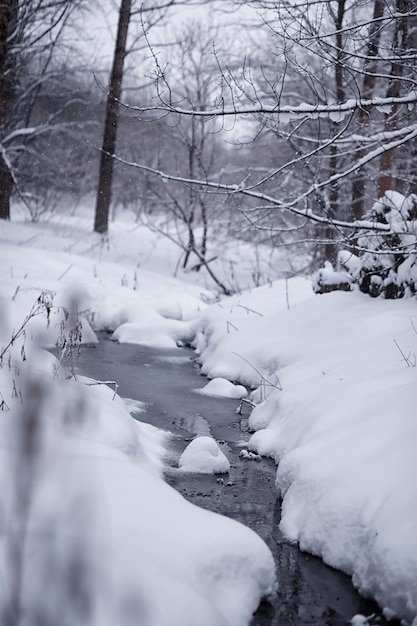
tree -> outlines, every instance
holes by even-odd
[[[96,205],[94,230],[99,233],[106,233],[108,229],[108,220],[111,196],[113,173],[114,155],[116,146],[119,104],[121,95],[124,62],[126,54],[128,29],[131,15],[131,0],[121,0],[117,33],[106,104],[106,113],[103,138]]]
[[[108,88],[106,104],[106,115],[105,119],[97,195],[96,201],[94,231],[103,234],[107,233],[112,190],[114,165],[121,94],[125,58],[130,51],[138,51],[141,47],[138,42],[142,35],[137,35],[133,43],[129,47],[128,38],[129,25],[133,16],[139,16],[139,25],[144,34],[152,27],[164,20],[168,10],[175,5],[187,4],[187,0],[162,0],[160,4],[151,3],[151,7],[143,4],[138,8],[132,8],[132,0],[121,0],[119,11],[118,25],[113,59]],[[146,26],[143,22],[145,14],[149,17]],[[199,5],[199,0],[195,3]]]
[[[40,157],[36,145],[38,138],[57,132],[63,132],[65,125],[62,114],[72,99],[68,97],[65,102],[60,101],[60,109],[44,115],[39,105],[40,99],[46,95],[53,96],[58,90],[63,91],[62,80],[58,80],[62,70],[62,59],[60,54],[65,44],[65,33],[70,25],[72,16],[82,7],[83,0],[50,0],[44,3],[37,0],[1,0],[0,5],[0,181],[0,219],[10,219],[10,199],[14,188],[24,199],[24,191],[20,188],[19,171],[19,163],[23,155],[31,155],[32,160]]]
[[[381,34],[380,22],[383,17],[384,11],[384,0],[375,0],[373,8],[373,19],[369,26],[368,40],[365,51],[366,57],[363,64],[364,74],[362,80],[362,96],[369,99],[373,96],[377,78],[376,74]],[[360,219],[364,212],[365,208],[366,176],[364,170],[359,170],[353,181],[352,188],[352,212],[356,219]],[[358,111],[357,118],[357,123],[360,129],[366,129],[368,122],[369,110],[362,108]],[[366,149],[362,148],[358,151],[357,158],[363,158],[366,153]]]
[[[10,77],[12,62],[9,51],[11,43],[13,25],[16,20],[17,0],[5,0],[0,5],[0,129],[5,126],[7,105],[11,95],[11,82]],[[7,219],[10,217],[10,198],[13,186],[13,180],[11,172],[7,162],[8,160],[3,147],[1,147],[0,154],[0,179],[2,182],[0,186],[0,218]]]
[[[404,83],[411,82],[415,84],[416,73],[415,68],[415,55],[417,48],[417,2],[408,0],[395,0],[394,9],[397,18],[392,30],[390,70],[389,74],[390,78],[386,93],[386,97],[398,99],[404,91]],[[378,180],[378,197],[382,198],[386,192],[395,187],[395,172],[394,168],[395,160],[395,152],[387,149],[381,157],[380,166],[380,174]],[[389,134],[398,130],[400,125],[400,114],[399,106],[396,102],[384,116],[384,131]],[[414,50],[414,58],[410,59],[407,54]]]
[[[409,0],[357,1],[349,0],[284,0],[279,3],[261,1],[250,3],[265,11],[263,21],[269,34],[269,57],[274,48],[273,63],[260,65],[247,60],[239,77],[223,65],[220,77],[222,86],[213,106],[203,108],[176,100],[160,63],[157,68],[156,87],[159,102],[151,108],[163,114],[175,114],[193,119],[250,119],[257,124],[255,140],[272,131],[279,141],[271,145],[271,152],[281,151],[280,164],[261,174],[253,167],[246,179],[225,184],[219,177],[206,180],[153,171],[168,180],[199,186],[204,185],[223,194],[240,195],[252,199],[257,205],[257,211],[252,207],[244,216],[259,228],[282,230],[290,228],[300,230],[312,223],[316,225],[314,239],[319,238],[327,247],[329,257],[335,261],[335,246],[342,242],[359,249],[358,235],[365,230],[386,233],[393,225],[361,218],[361,206],[370,206],[388,185],[392,187],[410,186],[412,180],[400,178],[404,167],[403,153],[409,153],[417,133],[415,114],[416,92],[416,47],[413,42],[417,12],[417,2]],[[148,112],[150,107],[135,107]],[[270,221],[263,225],[263,215]],[[389,170],[389,181],[383,179]]]
[[[174,85],[172,97],[179,101],[185,101],[200,109],[208,108],[213,93],[216,76],[215,60],[212,55],[212,45],[215,34],[214,28],[193,21],[176,37],[178,44],[171,46],[169,72]],[[206,178],[219,170],[222,163],[222,155],[225,151],[218,140],[218,128],[215,122],[194,117],[182,119],[175,115],[167,115],[165,122],[164,152],[169,141],[174,145],[168,159],[160,154],[159,160],[165,166],[174,165],[176,171],[188,178]],[[204,264],[207,268],[207,245],[210,227],[213,222],[216,199],[204,193],[204,188],[186,187],[179,185],[172,189],[163,184],[154,190],[166,212],[172,216],[176,224],[176,242],[184,252],[182,263],[184,270],[193,259],[193,268],[198,271]]]

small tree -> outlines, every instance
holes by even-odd
[[[375,202],[369,211],[365,214],[365,218],[371,221],[389,226],[388,234],[370,233],[364,233],[358,237],[358,247],[363,249],[362,255],[358,256],[349,251],[343,250],[339,253],[339,260],[361,291],[374,297],[381,296],[388,299],[399,298],[417,294],[417,256],[415,245],[417,230],[417,195],[413,194],[406,197],[399,193],[388,190],[381,199]]]
[[[176,38],[178,43],[171,47],[169,72],[175,85],[172,96],[178,101],[188,102],[200,109],[206,108],[212,100],[215,88],[216,74],[215,60],[212,54],[212,48],[216,30],[211,27],[207,28],[198,22],[192,22],[184,28]],[[184,251],[182,263],[184,269],[193,261],[195,270],[207,264],[207,247],[210,229],[216,220],[215,209],[218,199],[205,193],[204,187],[176,185],[172,190],[163,185],[155,188],[155,192],[166,213],[172,217],[176,225],[176,242]],[[222,164],[222,155],[225,151],[218,139],[218,127],[215,121],[192,117],[184,119],[174,114],[166,117],[166,132],[167,138],[164,142],[164,153],[169,140],[172,146],[168,159],[160,154],[160,162],[165,167],[174,165],[176,171],[188,178],[206,178],[219,170]],[[207,60],[212,55],[212,64]]]

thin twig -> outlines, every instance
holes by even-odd
[[[277,380],[277,384],[275,384],[265,378],[265,376],[251,363],[244,357],[236,352],[232,351],[232,355],[233,354],[240,358],[244,361],[260,376],[261,380],[262,383],[268,386],[274,387],[275,389],[282,390],[282,387],[280,383],[278,378],[274,372],[267,370],[270,376],[274,375],[275,376]],[[268,368],[263,368],[266,369]]]
[[[411,353],[411,351],[410,351],[408,356],[405,355],[398,343],[394,338],[394,342],[399,351],[408,367],[416,367],[417,364],[416,355]]]
[[[237,307],[244,309],[246,312],[255,314],[261,317],[263,317],[263,314],[242,304],[238,304]]]
[[[98,381],[98,380],[93,382],[87,383],[84,384],[87,386],[104,385],[108,386],[109,385],[114,385],[114,394],[112,400],[114,400],[117,394],[118,388],[119,388],[119,384],[115,381]]]

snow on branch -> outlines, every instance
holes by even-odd
[[[59,122],[51,124],[50,122],[37,126],[16,128],[3,138],[2,143],[3,147],[5,147],[20,139],[36,137],[50,133],[67,132],[73,129],[78,129],[81,125],[86,126],[92,123],[86,122],[82,123],[78,122]]]
[[[384,113],[389,113],[394,106],[405,105],[412,109],[417,101],[417,91],[413,90],[406,95],[399,97],[376,97],[369,99],[353,98],[340,103],[316,104],[302,103],[296,106],[275,104],[276,105],[265,105],[260,102],[255,105],[238,107],[233,105],[230,107],[224,106],[207,109],[184,108],[175,103],[163,100],[161,93],[159,93],[160,104],[141,106],[125,105],[129,109],[140,112],[155,111],[166,113],[175,113],[181,115],[198,117],[237,116],[253,114],[277,115],[280,121],[286,123],[303,118],[316,119],[320,117],[329,118],[334,122],[341,122],[347,114],[351,114],[356,110],[374,108]]]
[[[213,181],[201,179],[191,179],[180,176],[172,175],[157,169],[135,162],[128,160],[118,156],[113,157],[118,161],[126,165],[134,167],[153,174],[165,181],[179,182],[188,185],[194,185],[211,189],[218,193],[234,194],[239,193],[269,204],[278,209],[287,210],[298,216],[319,224],[331,225],[337,228],[344,228],[356,230],[365,230],[380,231],[386,233],[391,233],[392,231],[389,225],[368,220],[362,221],[358,220],[351,222],[342,220],[332,219],[326,216],[317,214],[310,209],[299,209],[296,205],[323,186],[342,176],[333,177],[323,183],[314,185],[303,194],[290,202],[283,202],[265,193],[239,185],[229,184]],[[417,128],[415,133],[417,136]]]
[[[241,194],[276,208],[289,211],[297,216],[318,224],[329,225],[341,229],[348,229],[356,231],[376,231],[388,234],[396,234],[396,227],[392,224],[386,224],[367,219],[350,221],[334,219],[325,214],[321,215],[316,213],[309,208],[302,209],[298,208],[312,196],[354,173],[367,164],[380,156],[385,152],[399,147],[417,137],[417,124],[409,127],[408,134],[382,144],[376,148],[367,152],[363,157],[354,162],[351,166],[336,173],[322,181],[311,184],[305,191],[289,201],[282,201],[258,189],[263,181],[246,186],[244,182],[240,184],[229,184],[211,180],[190,178],[175,175],[117,156],[113,157],[121,163],[152,173],[165,181],[179,182],[183,184],[197,186],[213,190],[214,193]]]

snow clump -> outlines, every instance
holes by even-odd
[[[187,447],[182,454],[179,460],[179,469],[183,472],[213,474],[226,473],[230,471],[230,464],[227,458],[214,439],[208,436],[201,436],[194,439]]]
[[[241,385],[236,385],[224,378],[218,377],[213,379],[204,387],[200,389],[196,389],[195,391],[202,394],[212,396],[233,398],[234,399],[241,399],[247,396],[247,391],[245,387]]]

